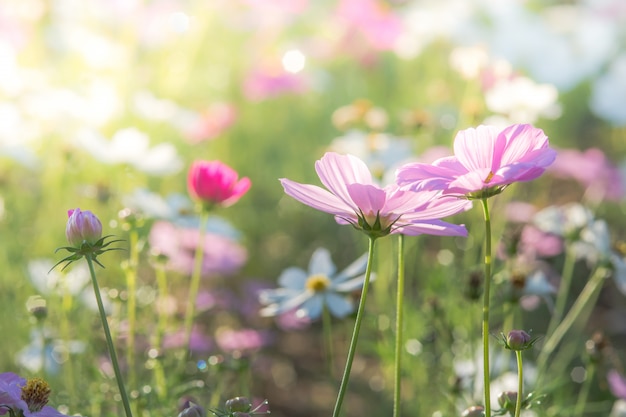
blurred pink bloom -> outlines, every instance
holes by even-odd
[[[251,329],[242,329],[238,330],[226,329],[225,330],[219,331],[216,337],[216,341],[221,350],[228,352],[239,351],[254,351],[259,349],[269,343],[269,337],[266,333]]]
[[[351,155],[344,155],[328,152],[314,165],[322,183],[329,190],[313,185],[301,184],[284,178],[280,180],[287,195],[318,210],[335,215],[338,224],[350,224],[373,237],[378,237],[393,233],[412,235],[426,234],[450,236],[467,236],[467,231],[464,226],[447,223],[438,219],[465,211],[471,204],[467,201],[454,198],[441,198],[439,191],[423,191],[415,192],[401,190],[395,183],[382,188],[374,183],[371,173],[364,162]]]
[[[626,400],[626,378],[620,374],[616,369],[612,369],[607,372],[607,377],[609,388],[611,392],[615,397]]]
[[[256,68],[249,73],[244,81],[243,90],[247,99],[254,101],[260,101],[285,94],[293,93],[298,94],[308,91],[308,84],[301,74],[290,73],[282,69],[282,67],[277,66],[275,67],[262,67]]]
[[[584,151],[573,149],[562,149],[557,151],[558,156],[554,163],[548,170],[554,176],[560,178],[570,178],[580,183],[586,190],[586,197],[593,202],[599,202],[603,200],[620,201],[626,194],[626,187],[623,181],[619,170],[606,156],[600,149],[595,148],[591,148]]]
[[[204,141],[213,139],[219,136],[235,122],[237,114],[235,107],[226,103],[218,103],[210,106],[197,117],[188,128],[186,132],[186,137],[190,143],[195,144]]]
[[[526,225],[522,230],[518,247],[518,252],[534,257],[550,257],[555,256],[563,252],[564,248],[564,243],[561,237],[553,234],[547,233],[532,225]]]
[[[338,6],[336,13],[341,25],[347,32],[346,37],[350,40],[354,38],[365,41],[366,44],[375,50],[391,50],[399,37],[403,31],[403,27],[402,20],[396,15],[382,2],[375,0],[341,0]],[[354,42],[346,42],[351,45]]]
[[[176,349],[185,347],[193,352],[202,353],[208,352],[213,348],[213,344],[210,338],[201,330],[199,326],[193,325],[189,342],[189,346],[184,346],[185,340],[186,338],[184,329],[177,330],[176,332],[165,335],[163,341],[163,349]]]
[[[184,228],[165,221],[157,221],[152,226],[149,236],[149,243],[153,251],[167,257],[167,267],[187,275],[192,274],[194,262],[194,254],[200,238],[200,231],[195,228]],[[202,259],[202,276],[221,275],[228,275],[236,273],[247,260],[247,251],[235,241],[227,237],[209,233],[205,233],[204,252]]]
[[[465,196],[469,198],[480,198],[497,194],[510,184],[516,182],[533,180],[540,176],[556,157],[556,152],[549,147],[548,139],[542,130],[527,124],[516,124],[508,127],[501,131],[494,127],[482,125],[476,128],[467,129],[459,132],[454,141],[454,156],[446,157],[436,160],[431,165],[418,163],[408,164],[397,170],[398,183],[414,190],[443,190],[443,194]]]
[[[312,320],[306,315],[298,314],[298,308],[296,308],[285,312],[275,317],[276,324],[280,329],[284,331],[301,330],[311,327]]]
[[[68,210],[68,220],[66,226],[66,236],[69,243],[75,247],[80,247],[84,241],[85,243],[94,244],[102,237],[102,225],[99,219],[90,211],[82,211],[78,208],[72,210]]]
[[[516,223],[525,223],[530,222],[533,216],[537,211],[536,207],[529,203],[517,201],[512,201],[506,205],[505,210],[505,216],[508,221]]]
[[[199,160],[193,162],[189,170],[187,179],[188,191],[192,197],[203,202],[206,206],[215,205],[220,205],[225,207],[233,204],[248,191],[251,185],[251,181],[246,177],[239,179],[236,171],[219,161],[207,161]]]

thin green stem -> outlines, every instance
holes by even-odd
[[[596,368],[595,363],[590,362],[587,374],[580,391],[576,405],[574,416],[577,417],[582,417],[584,414],[586,404],[594,377]]]
[[[191,336],[197,296],[199,291],[200,280],[201,276],[204,251],[205,231],[208,218],[208,213],[206,210],[202,210],[200,217],[198,244],[197,244],[194,256],[194,267],[191,278],[186,314],[184,320],[185,342],[184,346],[189,346]]]
[[[361,325],[364,313],[364,307],[366,300],[370,279],[374,254],[374,248],[375,238],[370,236],[369,242],[368,259],[363,287],[356,318],[352,337],[349,348],[348,355],[337,398],[333,413],[333,417],[339,417],[341,411],[341,407],[345,396],[356,349]]]
[[[485,261],[483,305],[482,333],[483,339],[483,367],[484,383],[485,415],[491,416],[490,376],[489,355],[489,319],[490,297],[491,271],[492,260],[491,225],[488,202],[484,197],[481,201],[484,213],[485,227],[485,249],[484,256]]]
[[[328,367],[329,374],[332,375],[334,370],[333,340],[332,335],[332,319],[330,311],[325,304],[322,311],[322,323],[324,338],[324,343],[325,355],[326,363]]]
[[[106,315],[94,269],[93,262],[90,255],[85,255],[89,268],[93,287],[105,335],[107,345],[121,397],[125,412],[126,417],[132,417],[132,414],[128,397],[124,385],[116,353]]]
[[[605,267],[598,267],[581,292],[570,309],[561,322],[554,331],[548,338],[544,344],[537,360],[538,369],[543,373],[546,371],[544,368],[550,356],[563,338],[572,326],[582,315],[588,305],[594,304],[608,272]]]
[[[136,386],[135,375],[135,360],[134,362],[135,348],[136,306],[137,267],[138,265],[138,232],[133,228],[130,233],[129,240],[129,245],[130,251],[128,264],[126,265],[125,272],[128,297],[127,311],[128,327],[127,346],[126,359],[130,373],[129,378],[131,389]]]
[[[396,314],[396,329],[395,352],[394,381],[394,394],[393,417],[400,417],[401,408],[400,406],[401,400],[401,364],[403,337],[403,312],[404,290],[404,280],[405,276],[404,265],[404,237],[401,233],[398,237],[398,274],[397,291]]]
[[[156,363],[154,367],[155,379],[158,397],[162,399],[167,398],[167,386],[163,368],[162,359],[159,353],[159,357],[155,358]],[[167,315],[163,308],[159,308],[157,328],[154,337],[153,346],[160,351],[161,349],[162,338],[167,325]],[[165,296],[167,295],[167,286],[166,273],[163,264],[159,262],[155,267],[155,272],[157,280],[158,293],[161,300],[165,300]]]
[[[516,353],[518,372],[518,388],[516,402],[515,413],[515,417],[520,417],[522,405],[523,391],[523,376],[522,355],[522,351],[517,349]]]
[[[550,320],[546,334],[552,334],[562,319],[564,315],[572,280],[576,257],[571,249],[567,248],[565,252],[565,257],[561,276],[561,280],[558,291],[554,310]]]

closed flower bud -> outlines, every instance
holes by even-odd
[[[248,398],[244,397],[236,397],[230,399],[226,401],[225,405],[228,412],[247,412],[251,410],[252,404]]]
[[[506,391],[501,393],[498,397],[498,402],[501,408],[505,409],[509,412],[513,413],[515,412],[517,397],[517,392],[511,391]]]
[[[512,350],[519,351],[527,349],[530,347],[531,340],[531,336],[523,330],[513,330],[508,333],[506,339],[506,343],[508,348]]]
[[[66,237],[71,246],[77,247],[81,247],[83,243],[94,244],[102,237],[102,225],[99,219],[90,211],[82,211],[78,208],[73,210],[68,210],[68,219],[66,227]]]
[[[215,205],[228,206],[234,204],[242,196],[247,192],[251,185],[250,180],[246,177],[239,179],[236,171],[219,161],[195,161],[192,165],[188,173],[187,183],[189,192],[192,197],[202,202],[206,208]]]

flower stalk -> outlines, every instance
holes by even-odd
[[[485,224],[485,241],[484,264],[485,268],[484,279],[483,308],[482,328],[483,348],[483,368],[484,386],[485,416],[491,416],[490,376],[489,353],[489,322],[491,271],[492,261],[491,222],[487,198],[480,199],[483,209]]]
[[[92,283],[105,336],[108,350],[110,355],[116,379],[120,393],[126,417],[132,417],[132,414],[129,401],[123,381],[122,375],[116,353],[106,315],[98,283],[95,274],[92,257],[89,255],[85,255],[85,258],[88,264]]]
[[[200,218],[198,244],[197,244],[194,256],[194,266],[191,278],[187,305],[187,309],[184,321],[185,346],[189,346],[190,343],[194,317],[195,313],[196,300],[198,295],[203,261],[206,227],[208,220],[208,210],[201,210]]]
[[[393,417],[400,417],[401,387],[401,362],[403,339],[403,320],[404,316],[403,311],[405,270],[404,272],[404,237],[401,233],[398,237],[398,274],[397,291],[396,314],[396,329],[395,352],[394,375],[394,394]]]
[[[364,308],[368,292],[374,254],[374,245],[376,238],[370,236],[368,250],[368,259],[362,291],[352,336],[349,348],[348,355],[333,413],[332,417],[339,417],[346,392],[356,349],[360,330],[364,313]]]

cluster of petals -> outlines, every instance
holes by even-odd
[[[413,190],[442,190],[444,195],[455,195],[470,198],[482,198],[491,196],[500,192],[507,186],[513,183],[533,180],[539,177],[556,158],[556,151],[549,147],[548,139],[542,130],[527,124],[515,124],[501,130],[495,127],[483,125],[458,132],[454,142],[454,156],[442,157],[431,164],[411,163],[399,168],[396,174],[398,183]]]
[[[315,185],[298,183],[284,178],[280,180],[286,194],[297,200],[318,210],[333,214],[338,224],[350,224],[372,236],[377,237],[395,233],[410,235],[428,234],[450,236],[467,236],[467,231],[464,226],[447,223],[438,219],[467,210],[472,203],[452,197],[442,197],[439,190],[421,190],[416,192],[402,189],[396,184],[391,184],[383,188],[375,183],[371,173],[363,161],[351,155],[345,155],[329,152],[314,164],[316,171],[325,189]]]
[[[66,226],[66,238],[71,245],[75,247],[80,247],[84,241],[90,244],[94,244],[102,237],[102,225],[98,217],[88,210],[82,211],[78,208],[74,209],[68,210],[68,220]]]
[[[250,179],[246,177],[239,179],[237,172],[227,165],[219,161],[210,161],[198,160],[193,162],[188,172],[187,184],[190,195],[194,198],[208,205],[215,205],[228,206],[233,204],[241,198],[249,189],[251,185]]]
[[[39,392],[32,393],[28,392],[24,393],[24,387],[27,386],[27,380],[12,372],[0,373],[0,415],[17,415],[25,417],[59,417],[66,416],[51,406],[46,405],[47,399],[47,394]]]

